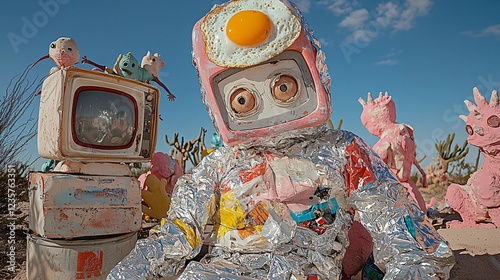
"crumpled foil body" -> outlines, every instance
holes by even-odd
[[[365,142],[350,132],[316,127],[289,132],[279,136],[264,138],[234,147],[224,146],[209,154],[192,172],[181,177],[175,186],[168,215],[159,226],[152,229],[150,237],[138,241],[133,251],[111,271],[107,279],[154,279],[176,275],[181,279],[305,279],[312,274],[321,279],[340,279],[342,260],[349,242],[347,233],[353,221],[352,208],[359,213],[360,222],[371,234],[374,244],[373,253],[375,262],[385,273],[385,279],[447,279],[454,262],[452,251],[431,225],[425,221],[425,217],[403,186],[391,175],[387,167]],[[211,249],[200,261],[191,260],[200,252],[203,244],[209,244]]]

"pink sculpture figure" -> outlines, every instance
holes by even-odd
[[[167,179],[167,184],[165,187],[167,193],[170,194],[173,192],[173,187],[177,181],[177,179],[183,175],[183,172],[178,162],[171,158],[168,154],[157,152],[152,156],[150,163],[150,171],[147,172],[139,176],[138,180],[140,181],[141,185],[141,189],[147,190],[147,185],[146,187],[145,182],[147,175],[151,174],[155,175],[159,179]]]
[[[478,147],[484,159],[483,165],[475,172],[470,177],[466,185],[451,184],[448,188],[445,199],[450,206],[461,215],[463,222],[455,221],[448,223],[448,227],[500,227],[500,116],[500,110],[498,93],[495,89],[492,93],[489,104],[477,88],[473,88],[473,94],[476,105],[465,99],[465,104],[470,112],[468,116],[460,116],[466,123],[466,130],[469,135],[467,139],[469,144]]]
[[[422,211],[426,212],[426,207],[425,202],[415,183],[410,179],[412,165],[415,165],[422,175],[422,182],[424,187],[426,187],[426,176],[425,172],[420,166],[415,156],[416,145],[414,139],[413,128],[406,124],[401,124],[396,122],[396,110],[394,102],[387,92],[383,96],[381,91],[375,100],[369,92],[366,101],[361,98],[357,99],[363,107],[361,118],[363,124],[371,134],[381,139],[373,146],[373,149],[389,167],[394,176],[409,190],[411,196],[418,204]]]
[[[80,56],[76,42],[71,38],[64,37],[60,37],[49,45],[49,54],[40,58],[36,62],[32,64],[31,68],[32,67],[42,60],[50,57],[54,62],[57,65],[50,70],[49,75],[55,72],[60,69],[71,67],[79,61]]]

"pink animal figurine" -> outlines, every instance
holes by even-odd
[[[184,174],[178,162],[173,159],[167,154],[159,152],[154,153],[150,162],[150,171],[147,172],[139,176],[138,180],[140,181],[141,185],[141,189],[147,190],[147,187],[144,183],[146,179],[147,175],[151,174],[155,175],[159,179],[167,179],[167,184],[165,187],[167,193],[171,194],[173,191],[173,187],[177,181],[178,178]]]
[[[141,67],[145,69],[149,72],[155,77],[159,77],[159,69],[165,66],[165,62],[162,61],[159,54],[157,52],[153,55],[148,51],[146,55],[142,58],[141,65]]]
[[[374,99],[369,92],[366,101],[359,97],[359,101],[363,107],[361,118],[363,124],[371,134],[381,139],[373,146],[374,150],[389,167],[394,176],[409,190],[412,197],[418,204],[422,211],[426,212],[426,205],[424,200],[416,185],[410,178],[412,165],[415,165],[422,175],[422,182],[424,187],[426,187],[426,176],[425,172],[420,166],[415,156],[416,145],[414,139],[413,128],[406,124],[401,124],[396,122],[396,110],[394,102],[387,92],[383,96],[380,91],[378,98]]]
[[[57,65],[50,70],[49,75],[61,69],[67,68],[72,66],[76,64],[79,60],[80,56],[77,45],[74,39],[65,37],[61,37],[55,41],[50,44],[49,50],[49,54],[40,58],[36,62],[32,64],[31,68],[32,67],[42,60],[47,58],[51,58],[54,62]]]
[[[142,210],[143,214],[156,219],[164,218],[170,206],[170,198],[173,191],[173,188],[179,177],[183,175],[182,169],[177,161],[173,159],[167,154],[159,152],[154,153],[150,162],[150,171],[140,175],[138,179],[142,190],[141,192],[143,200]]]
[[[466,130],[468,134],[468,143],[479,148],[480,152],[484,159],[483,164],[477,171],[472,174],[465,185],[452,184],[448,187],[445,199],[450,206],[461,215],[463,222],[455,221],[450,222],[447,226],[451,228],[456,227],[500,227],[500,113],[499,98],[496,89],[492,92],[489,104],[477,88],[473,88],[473,92],[475,104],[465,99],[465,104],[470,112],[468,116],[460,116],[466,123]]]

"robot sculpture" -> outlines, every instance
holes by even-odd
[[[470,112],[468,116],[460,116],[466,123],[466,130],[468,134],[468,143],[479,148],[484,160],[483,165],[474,173],[470,177],[466,185],[451,184],[448,188],[445,199],[450,206],[461,215],[463,221],[452,221],[448,223],[448,227],[500,227],[500,131],[500,110],[498,93],[495,89],[491,94],[490,103],[485,99],[477,88],[473,88],[473,92],[475,104],[465,99],[465,104]]]
[[[366,101],[361,98],[359,100],[363,107],[361,118],[363,124],[371,134],[381,139],[373,146],[373,149],[389,167],[394,176],[409,190],[412,197],[418,204],[422,211],[426,212],[426,207],[425,202],[415,183],[410,179],[412,165],[415,165],[422,175],[424,188],[426,185],[426,176],[425,172],[420,166],[415,156],[416,147],[413,132],[413,128],[406,124],[401,124],[396,122],[396,108],[391,96],[390,97],[386,91],[385,96],[380,92],[378,97],[374,99],[369,92]]]
[[[179,178],[175,186],[167,216],[149,238],[138,240],[135,249],[108,274],[108,279],[153,279],[157,277],[178,275],[178,279],[339,279],[342,273],[342,261],[349,242],[347,233],[353,221],[350,209],[356,209],[361,222],[373,238],[375,263],[384,271],[386,279],[447,278],[454,261],[452,251],[425,218],[424,214],[408,195],[408,191],[393,177],[385,164],[362,139],[347,131],[329,130],[325,125],[330,117],[331,107],[329,88],[330,82],[324,55],[295,5],[285,0],[239,0],[217,6],[196,24],[193,31],[193,59],[200,78],[203,100],[217,130],[225,144],[206,156],[192,172]],[[210,251],[199,261],[193,261],[204,244],[210,245]],[[214,228],[204,235],[211,223]]]

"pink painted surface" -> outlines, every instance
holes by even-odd
[[[205,103],[210,104],[210,108],[214,123],[223,141],[226,145],[233,146],[249,140],[275,135],[283,132],[290,131],[302,128],[312,127],[325,124],[329,118],[332,111],[330,98],[330,94],[325,87],[321,79],[319,71],[317,67],[317,55],[316,48],[312,46],[311,42],[306,31],[302,29],[298,38],[284,51],[292,51],[299,52],[306,64],[307,69],[310,73],[314,87],[316,96],[311,98],[317,98],[317,106],[311,111],[302,112],[303,117],[296,119],[278,123],[278,122],[273,125],[262,127],[254,127],[250,129],[236,130],[232,129],[226,121],[223,116],[227,114],[227,107],[219,105],[217,92],[212,81],[217,75],[222,74],[231,68],[220,66],[211,61],[205,51],[206,47],[201,31],[202,19],[194,26],[193,39],[193,47],[195,55],[194,61],[199,71],[200,81],[205,92]]]
[[[183,175],[182,169],[178,162],[172,158],[167,154],[160,152],[154,153],[150,162],[150,171],[140,175],[138,179],[142,190],[147,190],[147,186],[145,184],[146,177],[150,174],[154,174],[158,179],[167,179],[167,184],[165,188],[168,194],[171,194],[174,186],[178,178]]]
[[[448,223],[448,227],[500,227],[500,111],[499,100],[497,90],[493,91],[489,102],[485,99],[477,88],[473,88],[473,92],[475,104],[467,100],[464,101],[470,112],[468,116],[460,116],[466,123],[466,130],[469,135],[468,139],[468,143],[479,148],[482,156],[484,160],[482,166],[474,173],[470,177],[466,185],[451,184],[448,188],[446,195],[446,202],[456,211],[461,215],[463,222],[455,221]]]
[[[386,92],[383,96],[381,92],[378,97],[374,99],[369,92],[366,101],[361,98],[358,100],[363,106],[363,110],[361,116],[361,120],[363,124],[371,134],[381,139],[373,146],[374,150],[389,167],[394,176],[409,190],[410,194],[424,212],[426,211],[426,207],[425,202],[415,183],[410,179],[412,165],[415,165],[422,175],[423,179],[422,183],[425,188],[426,184],[426,174],[417,161],[415,155],[416,145],[414,140],[413,129],[410,125],[402,124],[396,122],[396,108],[391,96]]]

